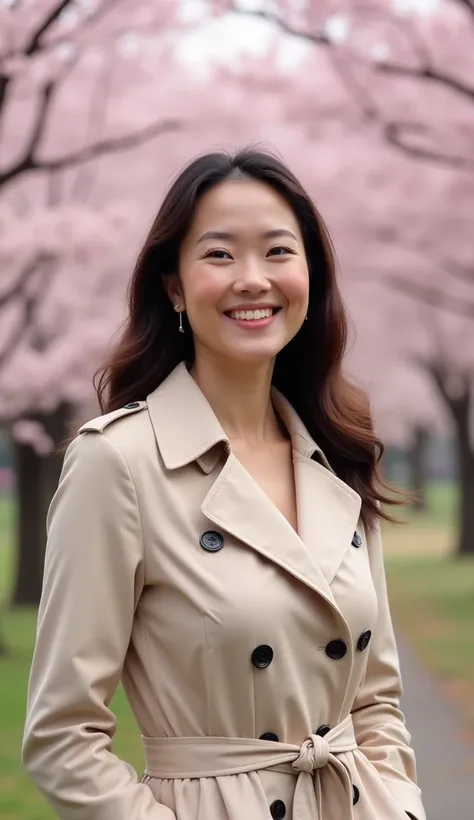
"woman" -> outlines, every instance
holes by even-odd
[[[139,257],[131,285],[129,317],[121,340],[104,370],[97,390],[104,415],[84,425],[67,451],[60,483],[49,513],[45,578],[31,678],[23,754],[27,769],[62,820],[283,820],[398,820],[424,817],[410,742],[399,707],[400,675],[387,598],[379,531],[381,488],[376,466],[382,446],[373,434],[366,399],[340,372],[347,331],[330,242],[320,216],[292,172],[270,155],[245,149],[232,157],[222,152],[197,158],[175,181],[165,199]],[[121,679],[143,734],[146,772],[142,780],[110,751],[116,723],[108,705]]]

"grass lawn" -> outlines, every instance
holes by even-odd
[[[453,560],[448,556],[426,554],[411,558],[404,554],[400,556],[392,555],[386,560],[389,590],[393,615],[398,628],[412,645],[421,661],[440,678],[446,695],[458,701],[467,717],[473,733],[474,729],[474,558]]]
[[[385,527],[384,538],[386,548],[389,588],[393,611],[398,627],[412,643],[425,664],[441,676],[447,693],[458,698],[474,723],[474,657],[472,636],[474,629],[474,561],[453,561],[450,556],[455,538],[454,526],[457,494],[451,487],[436,485],[430,488],[428,512],[415,516],[408,514],[409,524]],[[53,815],[23,772],[19,759],[19,753],[24,715],[27,680],[34,637],[35,612],[23,610],[5,613],[0,624],[9,646],[9,654],[0,661],[0,817],[4,820],[53,820]],[[143,766],[138,730],[120,689],[111,705],[119,720],[114,750],[140,771]],[[7,595],[11,582],[13,569],[11,533],[14,512],[10,503],[0,499],[0,600]]]

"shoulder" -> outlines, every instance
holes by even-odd
[[[111,412],[89,420],[80,427],[75,438],[72,443],[72,449],[78,456],[99,462],[104,470],[104,462],[114,462],[130,469],[134,462],[142,456],[144,452],[153,452],[153,432],[147,409],[147,401],[137,401],[126,405]]]

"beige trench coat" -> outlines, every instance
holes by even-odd
[[[419,820],[425,817],[415,777],[415,760],[399,706],[400,673],[388,605],[379,534],[365,534],[359,518],[360,497],[331,472],[326,460],[286,400],[275,391],[274,402],[292,437],[298,510],[299,536],[233,455],[222,428],[185,366],[181,364],[149,398],[87,423],[67,451],[59,487],[50,508],[44,586],[30,683],[23,755],[27,769],[61,820],[356,820],[407,820],[407,811]],[[108,704],[121,678],[143,736],[147,769],[142,780],[110,751],[115,724]]]

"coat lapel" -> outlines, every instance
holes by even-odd
[[[359,518],[361,503],[360,497],[324,466],[314,460],[302,456],[296,453],[294,457],[295,476],[298,511],[298,522],[299,534],[312,558],[317,564],[328,585],[332,582],[347,550],[351,548],[351,543]]]
[[[220,460],[223,447],[227,454],[226,461],[202,504],[202,512],[212,522],[287,571],[323,596],[334,605],[330,584],[350,545],[360,512],[361,498],[334,474],[323,453],[311,437],[293,408],[278,391],[273,390],[272,399],[276,410],[291,436],[294,464],[298,519],[298,534],[291,526],[231,451],[229,442],[209,404],[182,363],[147,399],[149,413],[165,468],[172,470],[179,469],[195,460],[205,472],[211,472]]]
[[[296,532],[234,455],[230,454],[225,465],[202,504],[202,513],[219,528],[229,533],[255,550],[269,560],[274,562],[332,602],[333,597],[321,570]]]

